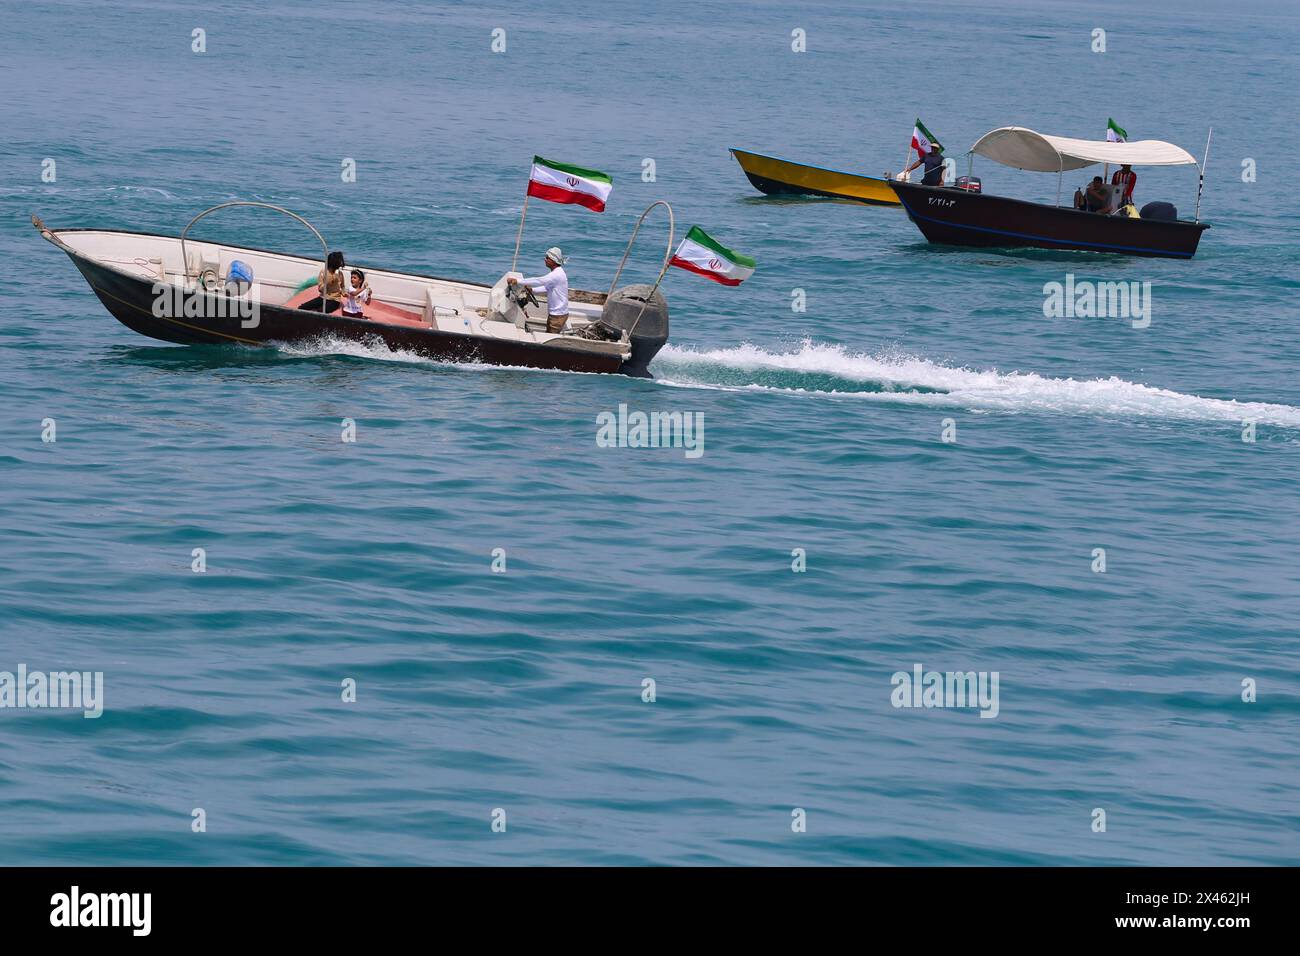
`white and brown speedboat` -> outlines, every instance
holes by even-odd
[[[373,294],[360,319],[320,310],[316,280],[323,263],[312,258],[188,238],[190,228],[209,213],[232,206],[256,206],[287,214],[312,229],[327,258],[329,249],[318,231],[298,215],[266,203],[234,202],[211,207],[193,218],[179,237],[135,232],[93,229],[51,229],[33,215],[32,221],[43,237],[67,253],[109,312],[127,327],[146,336],[174,343],[268,345],[332,337],[364,341],[378,337],[388,346],[447,361],[649,376],[648,365],[669,337],[668,309],[658,284],[616,286],[646,211],[640,218],[608,293],[571,291],[569,321],[561,333],[548,332],[546,304],[521,285],[508,285],[509,272],[492,285],[363,267]]]

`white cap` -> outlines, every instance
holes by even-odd
[[[546,258],[562,266],[567,260],[562,253],[560,247],[551,247],[545,253]]]

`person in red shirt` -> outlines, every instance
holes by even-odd
[[[1112,185],[1123,185],[1123,195],[1118,205],[1132,203],[1132,197],[1137,178],[1129,164],[1125,164],[1112,175]]]

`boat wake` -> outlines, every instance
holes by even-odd
[[[715,350],[696,350],[667,345],[650,365],[660,384],[678,387],[822,394],[888,402],[1007,412],[1035,412],[1198,421],[1246,421],[1300,429],[1300,406],[1206,398],[1110,377],[1086,380],[1045,377],[1035,373],[982,371],[940,364],[900,352],[876,354],[848,352],[844,347],[804,341],[797,350],[774,353],[750,344]]]
[[[1240,423],[1246,420],[1300,430],[1300,406],[1206,398],[1110,377],[1094,379],[1055,378],[1015,371],[977,370],[945,365],[897,351],[875,354],[846,351],[843,347],[804,340],[796,351],[772,352],[751,344],[704,351],[667,344],[650,365],[658,386],[798,394],[1010,413],[1030,412],[1133,418]],[[307,342],[276,344],[280,354],[295,358],[342,356],[460,370],[497,370],[509,367],[487,364],[459,364],[428,358],[411,351],[391,348],[377,337],[363,342],[324,336]]]
[[[315,358],[329,356],[343,356],[409,364],[444,365],[448,363],[428,358],[410,350],[392,348],[377,335],[360,341],[329,335],[293,342],[273,342],[277,351],[286,356],[296,358]]]

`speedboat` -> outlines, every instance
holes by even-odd
[[[648,365],[669,338],[668,306],[658,287],[668,266],[673,241],[671,208],[668,249],[657,282],[617,286],[642,221],[659,202],[652,204],[637,222],[622,261],[607,292],[570,290],[569,320],[561,333],[547,331],[547,307],[526,286],[507,282],[519,272],[506,272],[493,285],[362,266],[373,293],[360,318],[320,310],[317,281],[324,260],[191,238],[188,231],[208,214],[237,205],[271,209],[305,224],[320,242],[324,259],[329,248],[315,227],[290,210],[262,202],[221,203],[196,215],[178,237],[118,230],[49,228],[33,214],[32,221],[43,237],[68,255],[109,312],[128,328],[152,338],[179,344],[235,344],[259,346],[332,338],[365,341],[377,338],[390,347],[441,360],[650,377]]]
[[[1199,221],[1200,199],[1204,181],[1203,166],[1188,152],[1174,144],[1155,140],[1128,142],[1091,141],[1043,134],[1023,127],[1002,127],[985,134],[969,150],[971,172],[975,154],[1020,170],[1059,173],[1056,204],[1037,203],[983,193],[978,180],[969,175],[958,180],[956,186],[926,186],[895,179],[888,182],[911,219],[930,243],[988,247],[1030,247],[1103,252],[1150,257],[1191,258],[1195,254],[1202,234],[1210,225]],[[1167,202],[1146,204],[1139,219],[1120,214],[1092,212],[1061,205],[1063,173],[1100,164],[1140,166],[1196,165],[1200,171],[1195,220],[1178,219],[1176,209]]]
[[[809,195],[853,200],[869,204],[897,206],[899,202],[886,180],[797,163],[734,148],[729,149],[753,186],[761,192],[771,195]]]

